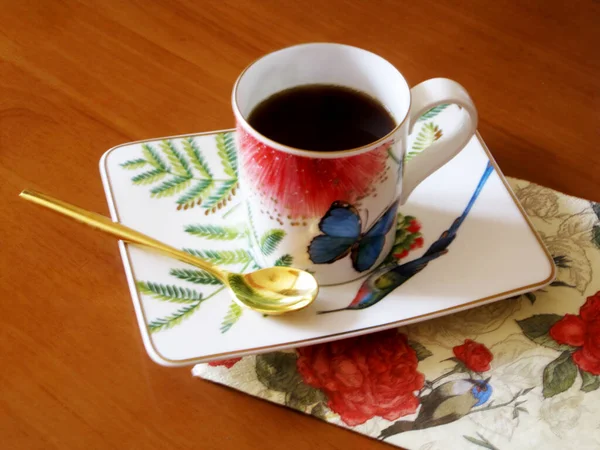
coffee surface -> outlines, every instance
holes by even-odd
[[[383,105],[365,93],[345,87],[334,85],[315,84],[299,86],[276,93],[258,104],[249,115],[248,122],[259,133],[281,144],[300,149],[325,152],[351,149],[370,144],[385,136],[395,128],[396,124],[393,118]]]

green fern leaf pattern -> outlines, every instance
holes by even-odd
[[[199,301],[194,304],[189,305],[181,308],[174,313],[168,316],[161,318],[156,319],[152,321],[147,325],[150,332],[153,333],[160,331],[169,329],[181,324],[182,321],[190,317],[200,305],[202,302]]]
[[[279,244],[283,239],[285,235],[284,231],[280,229],[273,229],[268,231],[261,237],[260,242],[260,249],[262,254],[266,256],[272,254],[276,249]]]
[[[195,284],[210,285],[220,285],[223,283],[213,275],[203,270],[181,269],[170,269],[170,275],[174,276],[182,280],[190,282]]]
[[[172,166],[175,173],[181,177],[188,178],[192,178],[193,176],[188,162],[184,156],[176,149],[174,143],[170,140],[164,140],[159,144],[163,152],[167,157]]]
[[[230,304],[228,311],[221,324],[221,328],[220,329],[221,333],[226,333],[240,318],[243,312],[242,308],[236,303],[232,301]]]
[[[442,131],[437,125],[432,122],[428,122],[423,126],[413,144],[411,151],[407,153],[406,160],[410,160],[442,137]]]
[[[151,184],[164,178],[168,174],[160,169],[154,169],[149,171],[137,175],[132,178],[132,182],[137,185],[144,185]]]
[[[158,283],[138,281],[137,285],[141,293],[142,293],[158,300],[176,303],[194,303],[202,300],[202,294],[194,290],[173,285],[167,285]]]
[[[289,267],[292,266],[293,262],[293,258],[290,254],[286,254],[277,259],[274,265],[277,266]]]
[[[128,170],[133,170],[141,168],[148,164],[146,160],[141,158],[137,158],[139,159],[130,160],[120,164],[120,166]]]
[[[184,228],[186,232],[196,236],[211,240],[232,240],[244,236],[245,233],[236,228],[207,224],[209,225],[198,224],[196,225],[189,225]]]
[[[198,250],[186,248],[183,251],[207,260],[212,263],[222,265],[229,265],[252,262],[252,257],[248,251],[243,249],[231,250]]]
[[[218,133],[214,138],[218,156],[226,176],[225,178],[214,178],[209,162],[202,153],[194,137],[187,137],[182,139],[164,140],[158,143],[158,150],[150,143],[141,144],[143,158],[130,159],[120,165],[126,170],[133,170],[143,168],[149,165],[152,169],[136,175],[132,178],[132,182],[137,185],[145,185],[154,184],[170,174],[170,178],[158,186],[154,186],[150,193],[152,198],[162,198],[180,194],[176,201],[177,210],[185,210],[201,204],[206,215],[217,212],[227,205],[236,194],[239,187],[237,176],[238,164],[234,133]]]
[[[203,207],[207,209],[216,208],[220,208],[224,206],[227,202],[231,200],[236,191],[237,187],[237,180],[226,180],[228,181],[223,181],[219,187],[214,194],[209,197],[203,205]]]
[[[219,133],[216,137],[216,143],[219,155],[221,159],[224,171],[229,177],[237,179],[237,153],[236,151],[234,134],[230,132],[231,133]]]
[[[204,178],[212,179],[213,177],[212,173],[198,146],[192,137],[188,137],[182,141],[183,146],[185,151],[189,158],[193,166],[200,174]]]
[[[176,176],[151,189],[151,197],[160,198],[171,196],[180,192],[188,187],[191,183],[190,178]]]
[[[148,163],[161,171],[166,172],[171,169],[167,165],[162,159],[156,150],[149,144],[142,144],[142,149],[143,155]]]
[[[447,104],[441,104],[429,110],[422,115],[421,116],[418,120],[418,121],[422,121],[430,119],[435,117],[449,106],[451,105]]]
[[[247,212],[248,223],[247,228],[247,233],[249,233],[248,238],[249,236],[250,245],[254,248],[259,245],[260,240],[256,231],[252,210],[249,202],[246,202]]]
[[[185,209],[192,207],[197,204],[201,204],[205,200],[212,189],[214,185],[212,180],[205,179],[199,181],[190,188],[187,192],[177,199],[178,209],[184,208]]]

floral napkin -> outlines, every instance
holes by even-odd
[[[448,316],[388,331],[299,349],[195,365],[193,374],[267,400],[288,406],[329,422],[410,450],[483,449],[600,449],[600,205],[576,198],[524,181],[511,179],[510,183],[551,253],[558,269],[557,279],[546,289]]]

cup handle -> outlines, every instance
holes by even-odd
[[[461,120],[456,128],[445,134],[444,138],[434,143],[425,150],[406,163],[402,185],[402,191],[400,197],[400,204],[404,204],[411,193],[426,178],[448,162],[462,150],[470,140],[476,131],[478,120],[478,113],[467,91],[458,83],[452,80],[444,78],[435,78],[424,81],[411,89],[412,103],[409,114],[409,134],[411,133],[417,120],[426,112],[441,104],[456,104],[461,107]]]

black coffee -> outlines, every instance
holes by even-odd
[[[313,84],[296,87],[275,94],[258,104],[249,116],[248,122],[259,133],[279,143],[300,149],[318,151],[331,151],[351,149],[372,143],[386,135],[396,127],[395,121],[388,111],[377,101],[365,93],[341,86]]]

